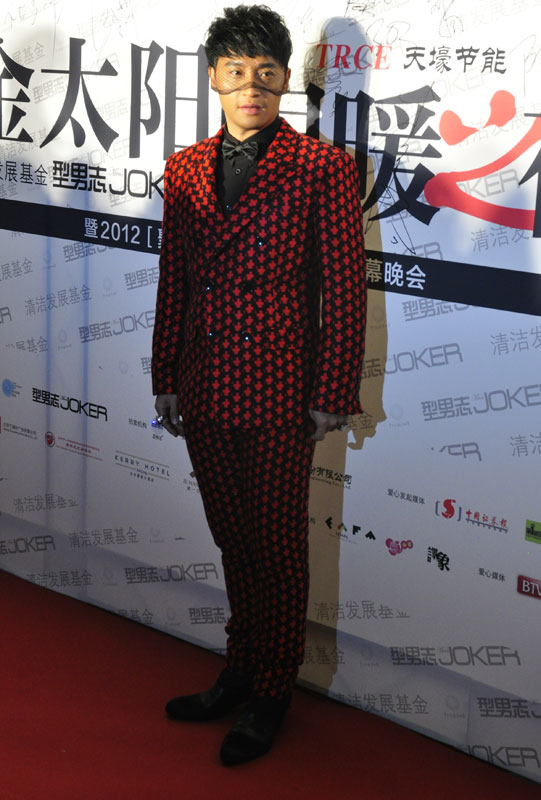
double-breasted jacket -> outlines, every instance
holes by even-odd
[[[228,214],[217,199],[215,173],[223,131],[170,156],[165,167],[163,228],[152,364],[153,393],[177,393],[179,412],[185,420],[214,421],[225,427],[249,427],[282,423],[297,424],[307,417],[308,408],[339,414],[355,414],[361,411],[358,399],[366,312],[365,263],[360,192],[357,169],[352,158],[341,150],[296,132],[284,119],[277,134],[249,180],[243,194]]]

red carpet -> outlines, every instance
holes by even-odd
[[[230,769],[220,766],[217,755],[220,743],[235,717],[198,726],[167,721],[162,710],[166,699],[183,691],[195,691],[212,683],[223,663],[216,655],[102,610],[32,585],[0,570],[2,625],[0,675],[4,713],[1,737],[2,766],[0,780],[0,800],[90,800],[178,798],[184,800],[288,800],[292,798],[359,800],[410,798],[433,800],[479,800],[526,800],[541,797],[541,786],[461,753],[379,717],[367,714],[298,689],[286,725],[270,754],[257,762]]]

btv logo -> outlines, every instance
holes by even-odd
[[[517,591],[522,594],[539,599],[541,599],[541,580],[536,579],[521,575],[519,575],[518,580]]]
[[[462,516],[462,507],[457,505],[457,500],[448,498],[442,501],[438,500],[435,505],[435,512],[437,516],[440,516],[446,519],[455,519],[456,521],[460,521]]]

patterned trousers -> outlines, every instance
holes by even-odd
[[[280,699],[290,692],[304,656],[309,579],[308,556],[308,505],[310,474],[315,442],[310,438],[313,428],[308,420],[303,426],[228,430],[185,423],[186,442],[201,494],[208,523],[215,542],[220,549],[231,615],[226,626],[227,640],[226,664],[233,671],[252,676],[255,694]]]

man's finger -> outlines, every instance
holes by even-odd
[[[327,426],[324,420],[316,425],[316,429],[313,435],[312,434],[312,439],[316,441],[320,441],[324,439],[327,431]]]
[[[179,417],[177,405],[176,400],[171,402],[169,410],[169,417],[173,425],[178,425],[179,421]]]
[[[161,423],[162,426],[167,432],[175,437],[179,436],[178,432],[175,427],[168,418],[164,418],[162,422]]]
[[[160,423],[167,432],[175,437],[181,436],[184,437],[184,429],[182,420],[179,419],[177,400],[176,394],[161,394],[156,397],[155,407],[158,417],[162,419]]]
[[[185,435],[184,430],[184,425],[182,420],[179,420],[175,426],[177,432],[183,439]]]

